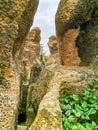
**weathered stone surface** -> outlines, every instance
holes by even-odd
[[[23,46],[22,51],[23,55],[22,53],[23,57],[23,61],[25,64],[25,66],[27,66],[31,68],[36,64],[36,67],[38,63],[39,64],[40,49],[40,39],[41,39],[40,35],[41,31],[40,28],[36,27],[32,29],[28,34],[25,40]]]
[[[60,62],[58,48],[58,44],[57,37],[54,35],[53,35],[49,37],[48,46],[50,51],[50,55],[46,63],[45,62],[46,68],[51,68],[51,69],[58,66],[59,64],[60,66]]]
[[[33,122],[34,118],[34,111],[32,107],[31,109],[30,99],[32,90],[32,86],[30,84],[31,82],[35,83],[39,75],[41,70],[39,58],[40,56],[40,38],[41,40],[40,35],[41,31],[38,27],[34,27],[28,34],[26,38],[25,39],[24,44],[22,46],[21,51],[19,57],[21,54],[23,64],[23,68],[24,68],[21,81],[22,82],[21,87],[21,98],[19,110],[19,114],[22,115],[20,114],[25,114],[26,116],[26,122],[23,122],[28,126]],[[32,120],[31,118],[32,115]]]
[[[38,108],[41,101],[46,93],[47,93],[48,89],[48,85],[50,81],[54,74],[53,75],[52,71],[47,70],[43,70],[41,73],[39,78],[36,83],[33,87],[31,101],[33,107],[35,111],[36,114],[38,109]]]
[[[63,65],[68,66],[76,66],[80,64],[80,59],[78,55],[78,49],[75,44],[75,41],[78,35],[79,35],[79,30],[81,29],[77,28],[79,29],[73,29],[67,30],[69,31],[65,33],[62,40],[62,44],[60,46],[61,51],[62,49],[62,53],[60,53],[60,55],[62,58],[63,59],[64,59],[62,63]]]
[[[41,39],[40,35],[41,31],[40,28],[36,27],[34,28],[30,31],[25,39],[24,43],[21,48],[21,53],[23,54],[20,54],[22,58],[22,60],[24,67],[23,66],[24,70],[24,83],[22,84],[28,85],[30,80],[30,76],[31,70],[34,70],[32,69],[36,67],[37,68],[41,67],[40,66],[40,63],[39,59],[40,55],[40,39]]]
[[[97,54],[98,56],[98,51],[97,47],[98,39],[97,35],[98,31],[98,1],[96,0],[89,0],[91,1],[85,0],[65,0],[61,0],[59,5],[58,8],[56,15],[56,30],[59,43],[59,50],[60,54],[61,64],[65,64],[66,63],[66,59],[65,59],[64,55],[66,55],[65,48],[64,46],[66,46],[66,42],[63,42],[63,36],[68,34],[66,33],[72,29],[77,29],[80,25],[80,31],[79,36],[78,34],[75,40],[74,38],[74,42],[78,48],[78,54],[81,60],[81,61],[80,65],[84,66],[88,66],[93,63]],[[74,33],[70,35],[70,40],[71,42],[71,37],[73,37]]]
[[[59,105],[59,98],[62,91],[66,91],[69,94],[74,94],[72,93],[78,94],[82,94],[82,93],[88,86],[88,82],[89,82],[94,78],[94,74],[93,70],[86,68],[73,67],[69,68],[63,67],[60,66],[60,68],[51,70],[54,75],[49,80],[48,86],[48,90],[46,94],[44,92],[44,96],[39,106],[39,108],[34,122],[30,128],[29,130],[62,130],[62,119],[61,115],[62,115]],[[41,92],[43,90],[39,90],[41,94]],[[44,82],[44,81],[45,80],[41,81]]]
[[[50,55],[54,54],[58,52],[58,46],[57,39],[55,35],[53,35],[49,37],[48,46],[50,51]]]
[[[35,12],[37,8],[38,2],[38,0],[23,0],[19,1],[9,0],[0,0],[0,130],[14,130],[15,128],[15,119],[17,114],[19,102],[20,93],[19,82],[19,73],[16,68],[15,60],[15,56],[19,50],[20,47],[32,23]]]

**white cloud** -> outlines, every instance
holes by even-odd
[[[41,45],[42,43],[44,47],[44,51],[45,50],[47,54],[49,54],[49,50],[47,45],[48,39],[50,36],[55,34],[55,16],[58,4],[60,0],[52,0],[54,1],[50,0],[40,0],[38,8],[34,18],[33,26],[30,28],[36,27],[34,26],[38,26],[41,30]]]

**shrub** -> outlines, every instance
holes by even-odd
[[[97,96],[94,95],[94,94],[98,88],[98,85],[95,85],[90,83],[90,87],[84,92],[83,92],[82,96],[76,95],[77,94],[69,95],[65,94],[67,93],[63,93],[60,99],[60,106],[62,110],[62,116],[63,130],[98,130],[98,126],[95,120],[92,120],[92,116],[97,114],[98,108],[98,100]]]

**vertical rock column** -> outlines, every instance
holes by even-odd
[[[40,35],[41,31],[40,28],[36,27],[34,27],[29,33],[26,38],[24,43],[22,52],[23,54],[22,53],[23,57],[24,69],[25,72],[24,73],[25,78],[24,79],[24,85],[28,85],[30,81],[30,75],[32,68],[36,67],[36,68],[40,66],[40,60],[39,62],[40,52],[40,39],[41,39]]]
[[[19,115],[24,114],[26,115],[26,122],[24,121],[27,126],[32,125],[29,123],[32,123],[34,119],[34,111],[33,109],[30,101],[32,89],[32,85],[29,84],[34,83],[35,83],[38,77],[41,70],[39,58],[40,56],[40,38],[41,40],[40,35],[41,31],[38,27],[34,27],[28,34],[26,38],[25,39],[23,46],[22,45],[21,55],[24,68],[21,88],[21,100],[19,110]],[[19,124],[22,122],[18,122]]]
[[[0,3],[0,130],[14,130],[15,128],[15,119],[17,114],[18,108],[20,91],[19,86],[19,73],[16,68],[15,59],[13,56],[16,55],[17,49],[18,46],[18,50],[29,29],[31,25],[32,21],[34,15],[38,4],[38,0],[24,0],[19,1],[9,0],[1,0]],[[28,18],[28,22],[24,21]]]
[[[56,67],[60,64],[59,55],[58,48],[58,44],[57,37],[55,35],[51,35],[53,36],[50,36],[48,42],[48,46],[50,51],[50,55],[46,63],[46,67],[48,68],[52,67]]]

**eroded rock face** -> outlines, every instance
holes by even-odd
[[[20,83],[19,78],[19,73],[16,68],[15,57],[14,57],[19,49],[32,23],[35,12],[37,8],[38,2],[38,0],[23,0],[19,1],[9,0],[1,0],[0,3],[0,101],[1,99],[0,106],[0,130],[14,130],[15,128],[15,119],[17,114],[19,103],[20,92],[19,83]]]
[[[87,0],[66,0],[61,0],[59,5],[58,8],[56,15],[56,29],[57,35],[59,42],[59,50],[60,54],[61,64],[65,64],[66,62],[66,58],[63,57],[66,57],[66,53],[67,49],[65,52],[66,41],[66,39],[64,43],[63,37],[64,39],[64,35],[68,35],[66,34],[73,29],[76,30],[80,25],[80,31],[76,38],[74,40],[75,46],[79,47],[78,48],[78,54],[81,60],[81,61],[80,65],[84,66],[88,66],[92,64],[94,61],[97,54],[98,56],[98,52],[97,45],[98,39],[97,35],[98,31],[98,14],[97,16],[98,10],[98,1],[96,0],[92,0],[88,2]],[[69,41],[73,40],[71,37],[75,36],[74,35],[74,31],[73,34],[70,34],[70,39]]]
[[[24,43],[23,48],[23,62],[26,63],[27,66],[32,68],[32,66],[39,63],[40,48],[40,38],[41,40],[40,35],[41,31],[40,28],[36,27],[32,29],[27,36]]]
[[[23,45],[22,50],[22,56],[23,56],[22,60],[24,64],[24,66],[26,73],[25,73],[28,78],[27,77],[28,82],[27,80],[28,83],[30,81],[30,77],[31,69],[33,69],[35,66],[36,68],[40,67],[40,63],[39,59],[40,55],[40,39],[41,39],[40,35],[41,31],[40,28],[36,27],[32,29],[27,36]]]
[[[66,66],[78,66],[80,63],[80,59],[78,55],[78,49],[75,44],[75,41],[77,37],[78,36],[80,31],[79,30],[81,29],[77,28],[79,29],[73,29],[67,30],[69,31],[65,33],[63,37],[62,42],[60,46],[60,48],[62,51],[60,54],[62,60],[62,64]]]
[[[49,37],[48,46],[50,51],[50,55],[57,53],[58,53],[58,46],[57,39],[55,35],[53,35]]]
[[[33,119],[34,115],[34,112],[32,108],[31,109],[31,104],[30,100],[32,88],[30,84],[31,83],[35,83],[39,75],[41,70],[39,58],[40,56],[40,38],[41,40],[40,35],[41,31],[40,28],[36,27],[34,27],[28,34],[26,38],[25,39],[24,44],[22,46],[20,54],[22,58],[22,61],[24,70],[23,70],[21,82],[22,82],[21,87],[21,99],[19,109],[19,121],[20,119],[20,115],[22,114],[26,115],[26,121],[23,122],[29,127],[30,123],[32,123],[34,118]],[[32,115],[32,121],[30,118]],[[20,122],[19,123],[20,125]]]
[[[50,51],[50,55],[46,63],[46,68],[51,68],[51,69],[58,66],[60,64],[59,55],[58,48],[58,44],[57,37],[54,35],[53,35],[49,37],[48,46]]]

